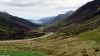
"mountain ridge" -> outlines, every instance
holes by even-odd
[[[100,27],[99,23],[100,25],[99,21],[100,23],[100,2],[96,1],[93,1],[89,2],[78,9],[68,18],[67,17],[66,23],[61,26],[63,28],[61,28],[57,31],[61,32],[59,31],[64,32],[68,35],[73,34],[78,34],[85,31],[94,29],[98,27],[99,25]]]
[[[39,26],[29,21],[22,18],[21,18],[14,16],[11,15],[5,12],[0,12],[0,18],[1,16],[0,20],[0,24],[1,23],[5,24],[5,27],[7,24],[7,26],[16,28],[16,30],[25,31],[25,30],[28,31],[26,30]],[[22,27],[22,28],[21,29],[21,27]]]

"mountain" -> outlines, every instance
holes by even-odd
[[[48,56],[48,55],[53,56],[100,56],[100,0],[95,0],[90,2],[89,2],[81,7],[73,13],[70,17],[66,18],[65,22],[63,24],[59,25],[59,27],[60,29],[56,32],[46,38],[38,39],[37,43],[36,41],[35,43],[36,45],[36,43],[39,44],[34,47],[35,51],[36,49],[42,51],[40,52],[45,52],[47,55]]]
[[[49,25],[48,23],[44,23],[48,25],[45,27],[47,29],[44,31],[55,31],[59,29],[60,27],[59,26],[65,23],[68,17],[69,17],[75,12],[71,10],[71,11],[66,12],[65,14],[61,14],[55,17],[49,19]],[[45,22],[45,21],[44,20],[44,22]],[[48,21],[47,20],[47,22],[48,22]]]
[[[38,27],[39,26],[29,21],[22,18],[21,18],[14,16],[11,15],[5,12],[0,12],[0,25],[10,27],[8,28],[12,28],[19,31],[26,31],[34,27]]]
[[[44,18],[39,20],[39,21],[44,22],[41,24],[46,25],[51,25],[52,23],[52,25],[57,23],[61,23],[60,22],[65,20],[65,18],[71,15],[74,11],[71,10],[71,11],[66,12],[65,14],[61,14],[57,16],[49,17]]]
[[[100,26],[100,1],[99,0],[96,0],[89,2],[81,7],[73,13],[70,17],[66,18],[66,23],[60,26],[61,28],[60,27],[59,32],[63,32],[67,34],[67,35],[78,34],[82,32],[95,29]]]
[[[59,25],[59,29],[55,32],[50,32],[40,38],[37,38],[33,39],[33,38],[28,40],[26,39],[18,41],[14,40],[16,41],[6,41],[2,42],[1,40],[0,44],[0,51],[2,55],[2,53],[7,54],[15,54],[11,56],[19,56],[17,55],[16,55],[16,53],[20,54],[24,54],[20,56],[23,56],[26,54],[26,56],[31,56],[33,54],[33,56],[37,55],[38,56],[100,56],[100,0],[95,0],[90,2],[89,2],[81,7],[77,10],[70,16],[66,18],[65,19],[64,23],[63,23]],[[30,54],[31,52],[32,54]]]
[[[22,18],[16,17],[17,16],[13,16],[5,12],[0,12],[0,40],[4,40],[13,39],[22,39],[27,35],[25,34],[29,34],[26,32],[30,32],[28,31],[35,29],[39,27],[40,26],[36,24]]]

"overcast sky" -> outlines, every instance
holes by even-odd
[[[0,11],[7,12],[13,15],[18,16],[24,18],[26,18],[31,19],[29,18],[34,19],[36,19],[44,17],[48,17],[57,15],[63,13],[64,13],[70,10],[75,10],[84,4],[92,0],[0,0]]]

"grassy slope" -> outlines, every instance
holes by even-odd
[[[100,45],[97,45],[99,44],[95,42],[94,39],[92,41],[90,36],[90,40],[89,38],[88,40],[81,37],[73,36],[75,37],[69,37],[69,38],[65,35],[61,33],[61,34],[56,35],[58,34],[55,35],[55,34],[51,36],[48,38],[40,40],[36,40],[37,42],[36,43],[37,45],[35,49],[38,50],[40,50],[47,53],[49,55],[53,54],[51,55],[56,56],[82,56],[86,55],[93,56],[99,56],[100,55],[100,51],[99,51],[95,51],[99,49],[100,50]],[[99,37],[95,38],[95,39],[99,39],[97,38]]]
[[[23,52],[24,51],[32,51],[34,54],[34,52],[38,52],[42,53],[38,56],[44,55],[43,56],[47,55],[56,56],[87,56],[85,55],[94,56],[100,56],[100,28],[98,28],[96,29],[92,31],[93,30],[86,32],[84,32],[76,36],[72,37],[68,37],[65,33],[59,32],[60,33],[55,33],[52,35],[46,38],[40,39],[35,39],[31,41],[31,40],[20,41],[12,42],[0,42],[0,51],[8,51],[6,53],[10,54],[10,53],[15,54],[12,52],[9,53],[8,50],[9,51],[15,51],[13,52],[18,53],[17,50],[19,51],[23,50],[22,52],[23,54],[22,56],[25,54],[30,53],[27,55],[31,55],[33,53],[29,52]],[[35,56],[38,54],[34,55]]]
[[[34,46],[34,42],[30,40],[21,40],[23,41],[18,41],[4,42],[0,42],[0,55],[5,55],[6,54],[12,56],[45,56],[45,54],[44,53],[39,51],[35,51],[33,48]]]
[[[6,53],[9,53],[8,51],[15,51],[13,52],[18,53],[17,50],[19,51],[24,50],[21,52],[24,53],[22,56],[25,54],[29,53],[31,53],[27,55],[29,55],[33,54],[30,52],[22,52],[24,51],[32,51],[34,54],[34,52],[38,52],[43,53],[39,55],[42,56],[40,55],[46,56],[43,54],[54,56],[87,56],[85,55],[94,56],[100,56],[100,28],[96,29],[92,31],[93,30],[86,32],[84,32],[76,36],[72,37],[68,37],[65,33],[68,31],[69,30],[65,30],[67,29],[65,27],[64,31],[67,31],[66,32],[62,33],[63,32],[55,33],[52,35],[46,38],[40,39],[35,39],[31,41],[31,40],[18,41],[14,42],[0,42],[0,51],[7,51]],[[74,30],[78,29],[78,30],[82,28],[77,28],[79,27],[73,29],[76,29]],[[97,21],[96,22],[100,19],[93,21],[93,22]],[[10,53],[14,54],[15,53],[11,52]],[[36,56],[35,54],[34,56]]]
[[[92,31],[82,33],[78,35],[80,37],[87,40],[93,40],[97,42],[98,43],[100,43],[100,28],[96,29]]]
[[[69,25],[63,27],[58,31],[61,32],[66,33],[68,35],[77,35],[83,32],[90,30],[96,29],[100,24],[100,15],[96,15],[96,16],[84,22],[80,23],[73,23]],[[82,19],[81,18],[81,20],[82,20]]]
[[[45,56],[49,55],[54,56],[82,56],[86,55],[93,56],[100,56],[100,44],[99,46],[100,41],[97,39],[100,39],[99,36],[100,31],[99,31],[100,29],[99,28],[97,29],[92,31],[81,33],[80,35],[72,37],[69,37],[63,33],[55,33],[47,38],[28,40],[21,41],[9,42],[0,42],[0,50],[3,51],[7,51],[11,50],[13,51],[20,50],[18,51],[22,50],[27,51],[32,51],[33,53],[35,52],[39,52],[41,53],[40,56],[42,55]],[[93,37],[94,35],[95,37],[95,38]],[[34,56],[36,56],[35,54]]]

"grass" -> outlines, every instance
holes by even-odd
[[[35,52],[33,53],[30,51],[0,51],[0,56],[45,56],[41,53]]]
[[[98,43],[100,43],[100,28],[94,30],[93,31],[85,32],[81,34],[77,35],[80,37],[87,40],[93,40],[97,42]]]
[[[11,41],[0,42],[0,50],[4,52],[0,52],[0,55],[4,55],[8,56],[6,55],[15,56],[50,56],[48,55],[53,56],[83,56],[83,54],[86,54],[90,56],[100,56],[100,51],[96,51],[95,53],[95,50],[100,50],[100,45],[98,45],[95,41],[99,42],[100,37],[99,39],[100,34],[98,33],[100,33],[100,29],[97,29],[92,31],[81,33],[83,34],[78,35],[79,37],[79,38],[75,36],[76,37],[69,37],[65,35],[67,34],[63,33],[59,33],[61,32],[55,34],[55,32],[53,35],[46,37],[48,38],[43,38],[28,40],[13,41],[9,42]],[[15,50],[13,51],[7,51],[9,50]],[[20,51],[21,50],[26,50],[24,51]],[[18,50],[19,50],[19,51],[15,51]]]

